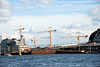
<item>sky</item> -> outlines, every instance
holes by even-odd
[[[65,36],[69,36],[73,35],[73,36],[77,35],[77,31],[78,32],[82,33],[79,35],[89,35],[89,37],[91,33],[99,28],[100,28],[100,0],[0,0],[0,31],[1,35],[2,35],[9,38],[19,38],[19,31],[15,31],[15,29],[19,29],[20,24],[21,26],[26,29],[23,32],[24,38],[26,38],[26,42],[27,42],[29,46],[33,47],[33,42],[30,41],[30,39],[33,39],[34,35],[35,35],[37,39],[41,39],[41,41],[36,42],[37,46],[41,45],[45,45],[48,46],[49,44],[49,39],[41,38],[43,37],[47,37],[49,36],[49,32],[39,33],[37,32],[42,31],[49,30],[50,25],[53,31],[55,29],[58,31],[56,32],[52,32],[52,44],[58,45],[72,43],[78,43],[77,38],[61,38]],[[88,42],[88,38],[79,38],[81,39],[81,43]]]

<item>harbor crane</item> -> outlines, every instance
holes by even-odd
[[[21,27],[23,26],[20,25],[20,29],[17,29],[14,31],[18,31],[19,30],[20,32],[20,40],[22,40],[22,30],[26,29]]]
[[[34,36],[34,39],[35,40],[31,39],[32,43],[34,41],[34,47],[35,49],[36,47],[36,41],[40,41],[40,39],[36,39],[36,36]]]
[[[83,37],[87,38],[88,36],[89,35],[81,36],[80,36],[80,32],[78,32],[78,36],[66,36],[62,38],[77,38],[78,40],[78,44],[80,44],[80,37]]]
[[[56,32],[58,30],[51,30],[51,28],[50,26],[50,30],[46,31],[41,31],[38,33],[49,32],[50,36],[49,34],[49,37],[44,37],[46,38],[50,38],[50,42],[49,47],[50,49],[52,45],[52,38],[51,34],[53,33],[50,32]]]

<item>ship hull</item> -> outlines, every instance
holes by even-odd
[[[74,54],[77,53],[75,54],[82,53],[86,53],[81,51],[76,51],[64,50],[59,50],[55,53],[60,54],[68,54],[66,53],[70,54]]]
[[[56,51],[39,51],[41,52],[32,51],[31,54],[56,54]]]
[[[31,52],[21,52],[22,55],[31,55]],[[11,55],[19,55],[19,52],[10,52]],[[1,53],[1,55],[8,54],[6,53]]]

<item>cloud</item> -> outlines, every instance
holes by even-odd
[[[26,40],[29,40],[33,38],[34,37],[33,34],[27,33],[28,34],[23,34],[24,38],[26,38]]]
[[[12,34],[11,33],[10,38],[15,38],[19,39],[19,35],[18,32],[14,32],[14,34]]]
[[[4,23],[8,21],[10,18],[11,14],[11,10],[10,3],[9,4],[8,0],[0,0],[0,23]]]
[[[36,5],[36,3],[32,1],[26,0],[21,0],[21,2],[29,5]]]
[[[27,39],[27,40],[33,38],[33,34],[27,33],[22,33],[23,37]],[[20,36],[19,32],[13,32],[15,33],[11,34],[9,38],[15,38],[19,39],[20,37]]]
[[[56,0],[41,0],[33,1],[25,0],[21,0],[21,2],[26,4],[29,5],[41,7],[46,7],[42,5],[47,5],[45,6],[50,5],[56,3]]]
[[[2,39],[9,38],[7,37],[9,36],[4,33],[0,33],[0,36],[2,36]]]
[[[99,22],[100,24],[100,7],[97,7],[93,9],[89,12],[89,14],[87,15],[91,16],[94,22]]]
[[[73,23],[70,25],[66,27],[69,28],[73,28],[78,29],[82,27],[83,26],[79,23]]]
[[[75,0],[71,1],[58,1],[58,3],[71,3],[69,4],[78,3],[95,3],[100,2],[99,0],[89,1],[81,1],[83,0],[79,1],[73,1]]]
[[[34,26],[31,26],[29,30],[28,29],[28,33],[34,33],[35,29],[34,30]]]
[[[55,3],[57,1],[55,0],[40,0],[38,1],[44,5],[50,5]]]
[[[65,33],[63,34],[67,36],[74,35],[76,35],[77,32],[83,33],[81,35],[83,34],[85,35],[89,35],[94,31],[92,30],[87,30],[75,29],[74,28],[72,29],[62,28],[60,32],[61,32]]]
[[[73,23],[67,26],[63,25],[65,26],[62,26],[62,28],[71,29],[79,29],[83,30],[84,29],[88,29],[89,25],[92,25],[89,23],[85,23],[77,22],[73,22]]]

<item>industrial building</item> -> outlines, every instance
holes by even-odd
[[[90,44],[92,42],[100,43],[100,28],[98,29],[91,34],[89,40]]]
[[[0,55],[1,53],[1,42],[3,39],[8,38],[3,34],[5,33],[0,33]]]
[[[89,51],[93,53],[100,53],[100,28],[98,29],[91,34],[89,38],[89,42],[85,45],[81,45],[80,47],[82,50]]]
[[[24,49],[28,49],[28,46],[25,42],[25,38],[21,39],[23,40],[18,40],[14,38],[13,39],[9,39],[7,38],[1,41],[1,51],[2,53],[7,52],[15,52],[24,51]]]

